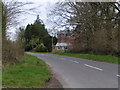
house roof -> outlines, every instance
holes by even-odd
[[[67,43],[57,43],[56,46],[69,46],[71,44]]]

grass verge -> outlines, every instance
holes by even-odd
[[[24,62],[19,63],[15,65],[13,65],[5,66],[3,69],[2,81],[3,87],[16,88],[39,88],[44,87],[47,83],[47,82],[51,76],[51,72],[49,68],[48,67],[45,62],[37,58],[37,57],[26,54],[25,54],[24,58]]]
[[[70,56],[74,57],[87,59],[92,60],[100,61],[112,63],[120,63],[120,58],[108,55],[99,55],[85,54],[71,53],[55,53],[53,54],[61,55]]]

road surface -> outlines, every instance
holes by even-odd
[[[57,75],[57,79],[60,81],[64,88],[118,88],[118,79],[120,76],[118,73],[118,66],[117,64],[113,64],[102,62],[95,61],[84,59],[77,58],[73,57],[65,56],[50,54],[31,53],[26,53],[29,54],[36,56],[41,59],[45,61],[45,62],[49,64],[56,74]]]

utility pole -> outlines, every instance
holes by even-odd
[[[53,32],[52,34],[52,52],[53,50]]]

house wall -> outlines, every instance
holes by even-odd
[[[58,44],[60,45],[55,47],[58,49],[66,49],[70,48],[75,41],[79,36],[81,34],[77,33],[71,33],[66,30],[62,31],[59,31],[58,34],[58,40],[57,44]],[[62,43],[65,43],[69,46],[63,45],[62,45]]]

